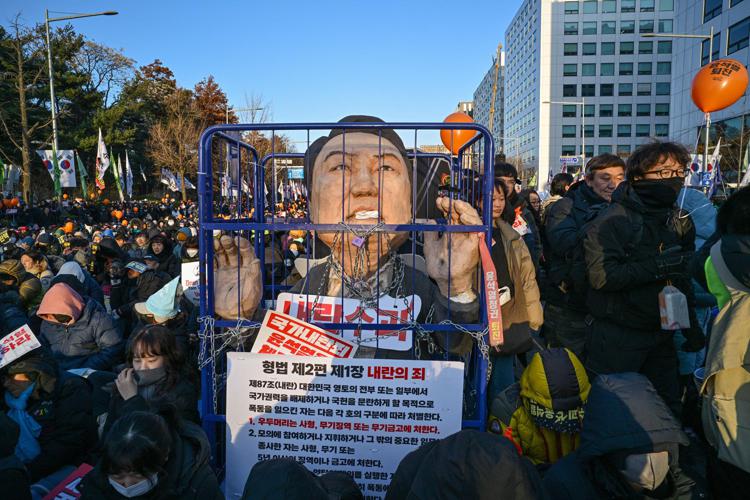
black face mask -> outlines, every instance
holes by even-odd
[[[684,184],[684,178],[680,177],[674,177],[666,179],[643,179],[632,182],[633,188],[646,205],[661,207],[670,207],[674,205],[677,200],[678,195]]]

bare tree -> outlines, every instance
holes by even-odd
[[[110,103],[110,95],[116,93],[128,79],[134,75],[134,60],[125,56],[122,52],[87,40],[81,49],[76,55],[74,62],[76,70],[81,73],[89,76],[88,90],[95,90],[103,93],[103,101],[106,108]]]
[[[187,199],[185,183],[185,174],[197,172],[199,135],[204,128],[194,104],[192,94],[189,90],[179,89],[166,98],[166,114],[165,119],[151,126],[147,153],[156,166],[170,168],[178,173],[181,183],[183,200]]]

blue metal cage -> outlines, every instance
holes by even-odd
[[[204,426],[212,445],[213,456],[221,463],[223,459],[224,422],[222,389],[225,381],[225,349],[243,328],[254,328],[258,323],[238,317],[232,320],[216,318],[214,306],[214,238],[217,232],[252,239],[256,255],[261,263],[265,301],[273,301],[279,293],[291,288],[277,277],[275,257],[268,263],[267,252],[276,248],[276,233],[293,230],[342,232],[342,225],[312,223],[308,213],[302,218],[275,215],[277,176],[271,176],[271,203],[265,189],[269,164],[275,169],[277,159],[305,160],[305,153],[275,151],[279,133],[306,131],[308,147],[311,134],[323,134],[332,129],[341,129],[346,134],[365,129],[380,135],[385,128],[399,131],[401,135],[413,133],[414,145],[408,152],[412,174],[412,200],[423,200],[429,205],[429,190],[437,186],[434,168],[425,176],[418,176],[418,161],[435,160],[443,162],[449,171],[438,188],[450,197],[481,204],[482,225],[460,225],[441,220],[429,224],[417,217],[416,201],[412,205],[411,221],[405,224],[381,224],[377,232],[406,232],[410,236],[407,247],[413,257],[411,272],[415,273],[420,235],[426,232],[454,233],[465,232],[482,233],[491,247],[494,146],[490,132],[483,126],[472,123],[289,123],[285,124],[227,124],[208,127],[200,138],[198,175],[199,219],[199,251],[201,266],[200,296],[201,342],[201,407]],[[486,396],[488,361],[475,345],[467,360],[465,401],[469,392],[474,399],[472,411],[465,415],[463,426],[481,429],[485,427],[487,409]],[[473,139],[463,145],[455,156],[420,151],[416,144],[419,131],[472,130],[477,132]],[[459,335],[457,328],[483,336],[486,343],[487,316],[481,273],[475,273],[480,311],[479,322],[466,324],[424,323],[420,328],[443,335]],[[325,329],[404,330],[410,323],[374,324],[317,321],[308,317],[308,321]],[[256,148],[242,140],[242,134],[263,134],[270,143],[271,152],[261,157]],[[236,182],[228,197],[219,190],[217,179],[223,165],[226,174]],[[309,257],[314,250],[314,240],[306,243]]]

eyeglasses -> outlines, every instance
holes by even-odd
[[[689,171],[688,167],[683,169],[662,169],[654,171],[647,172],[646,174],[658,175],[662,179],[667,179],[677,177],[685,177]]]

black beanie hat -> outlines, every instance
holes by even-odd
[[[328,135],[317,139],[309,146],[305,154],[304,170],[305,182],[308,193],[311,193],[313,168],[317,157],[325,145],[332,139],[345,133],[349,134],[356,133],[367,133],[381,137],[394,145],[401,153],[407,168],[410,181],[412,183],[412,170],[409,166],[410,162],[406,149],[400,137],[393,129],[383,128],[364,128],[362,129],[332,129]],[[386,123],[381,119],[376,117],[364,115],[348,115],[337,122],[340,123]]]

